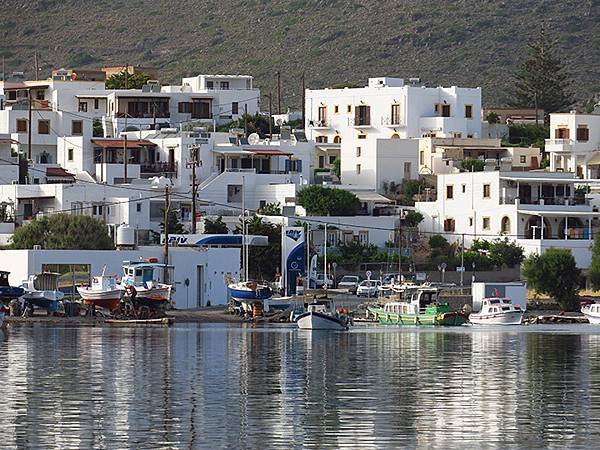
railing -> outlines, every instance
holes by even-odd
[[[309,121],[309,127],[316,128],[330,128],[329,121],[325,119],[323,120],[313,120]]]
[[[544,197],[535,200],[529,199],[525,199],[513,196],[500,197],[499,202],[502,205],[509,205],[514,204],[517,199],[521,205],[554,205],[563,206],[590,205],[590,199],[577,197]]]
[[[382,117],[381,120],[381,124],[384,126],[395,126],[399,127],[404,126],[404,124],[400,118],[400,117],[389,116],[387,117]]]
[[[168,163],[160,163],[145,164],[140,164],[140,173],[151,173],[155,174],[162,173],[176,173],[176,165]]]
[[[367,127],[371,126],[371,122],[370,118],[366,117],[361,117],[355,118],[357,117],[350,117],[352,118],[348,118],[348,124],[349,126],[358,127],[363,127],[361,126]]]
[[[151,113],[140,113],[132,114],[119,112],[115,113],[115,118],[123,118],[127,117],[129,119],[151,119],[170,118],[170,112],[161,112],[157,111],[155,114]]]
[[[545,144],[548,145],[572,145],[576,142],[575,141],[570,139],[545,139]]]

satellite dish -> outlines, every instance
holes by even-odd
[[[276,120],[276,124],[277,126],[281,126],[283,123],[283,119],[279,118]]]
[[[248,143],[251,145],[256,145],[258,144],[260,140],[260,136],[256,133],[251,133],[248,137]]]

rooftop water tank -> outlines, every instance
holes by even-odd
[[[116,241],[117,248],[131,248],[135,247],[135,230],[127,225],[122,225],[117,228],[117,234]]]

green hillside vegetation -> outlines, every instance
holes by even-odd
[[[427,85],[482,86],[485,103],[506,103],[512,75],[527,54],[526,44],[538,31],[541,21],[545,22],[548,35],[554,37],[572,76],[573,91],[579,101],[584,101],[599,90],[597,74],[600,68],[600,16],[598,4],[590,0],[504,1],[459,0],[451,2],[416,0],[397,1],[383,0],[368,2],[356,0],[243,0],[199,1],[133,0],[126,2],[103,0],[29,1],[5,0],[0,18],[0,55],[4,55],[7,71],[23,70],[32,77],[34,49],[39,51],[41,73],[46,76],[52,67],[99,67],[103,65],[146,64],[159,67],[162,82],[177,82],[180,77],[201,73],[251,73],[264,94],[275,90],[275,72],[281,69],[284,91],[283,106],[300,104],[300,75],[306,72],[306,86],[314,88],[338,85],[364,85],[368,77],[381,75],[405,77],[420,76]]]

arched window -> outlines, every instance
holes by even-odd
[[[510,234],[511,228],[510,218],[506,216],[504,216],[501,221],[501,233],[504,234]]]
[[[336,144],[341,144],[342,140],[340,136],[338,135],[336,135],[333,140],[333,143]]]
[[[392,134],[391,138],[394,139],[400,139],[400,137],[398,133],[393,133],[395,134]]]

